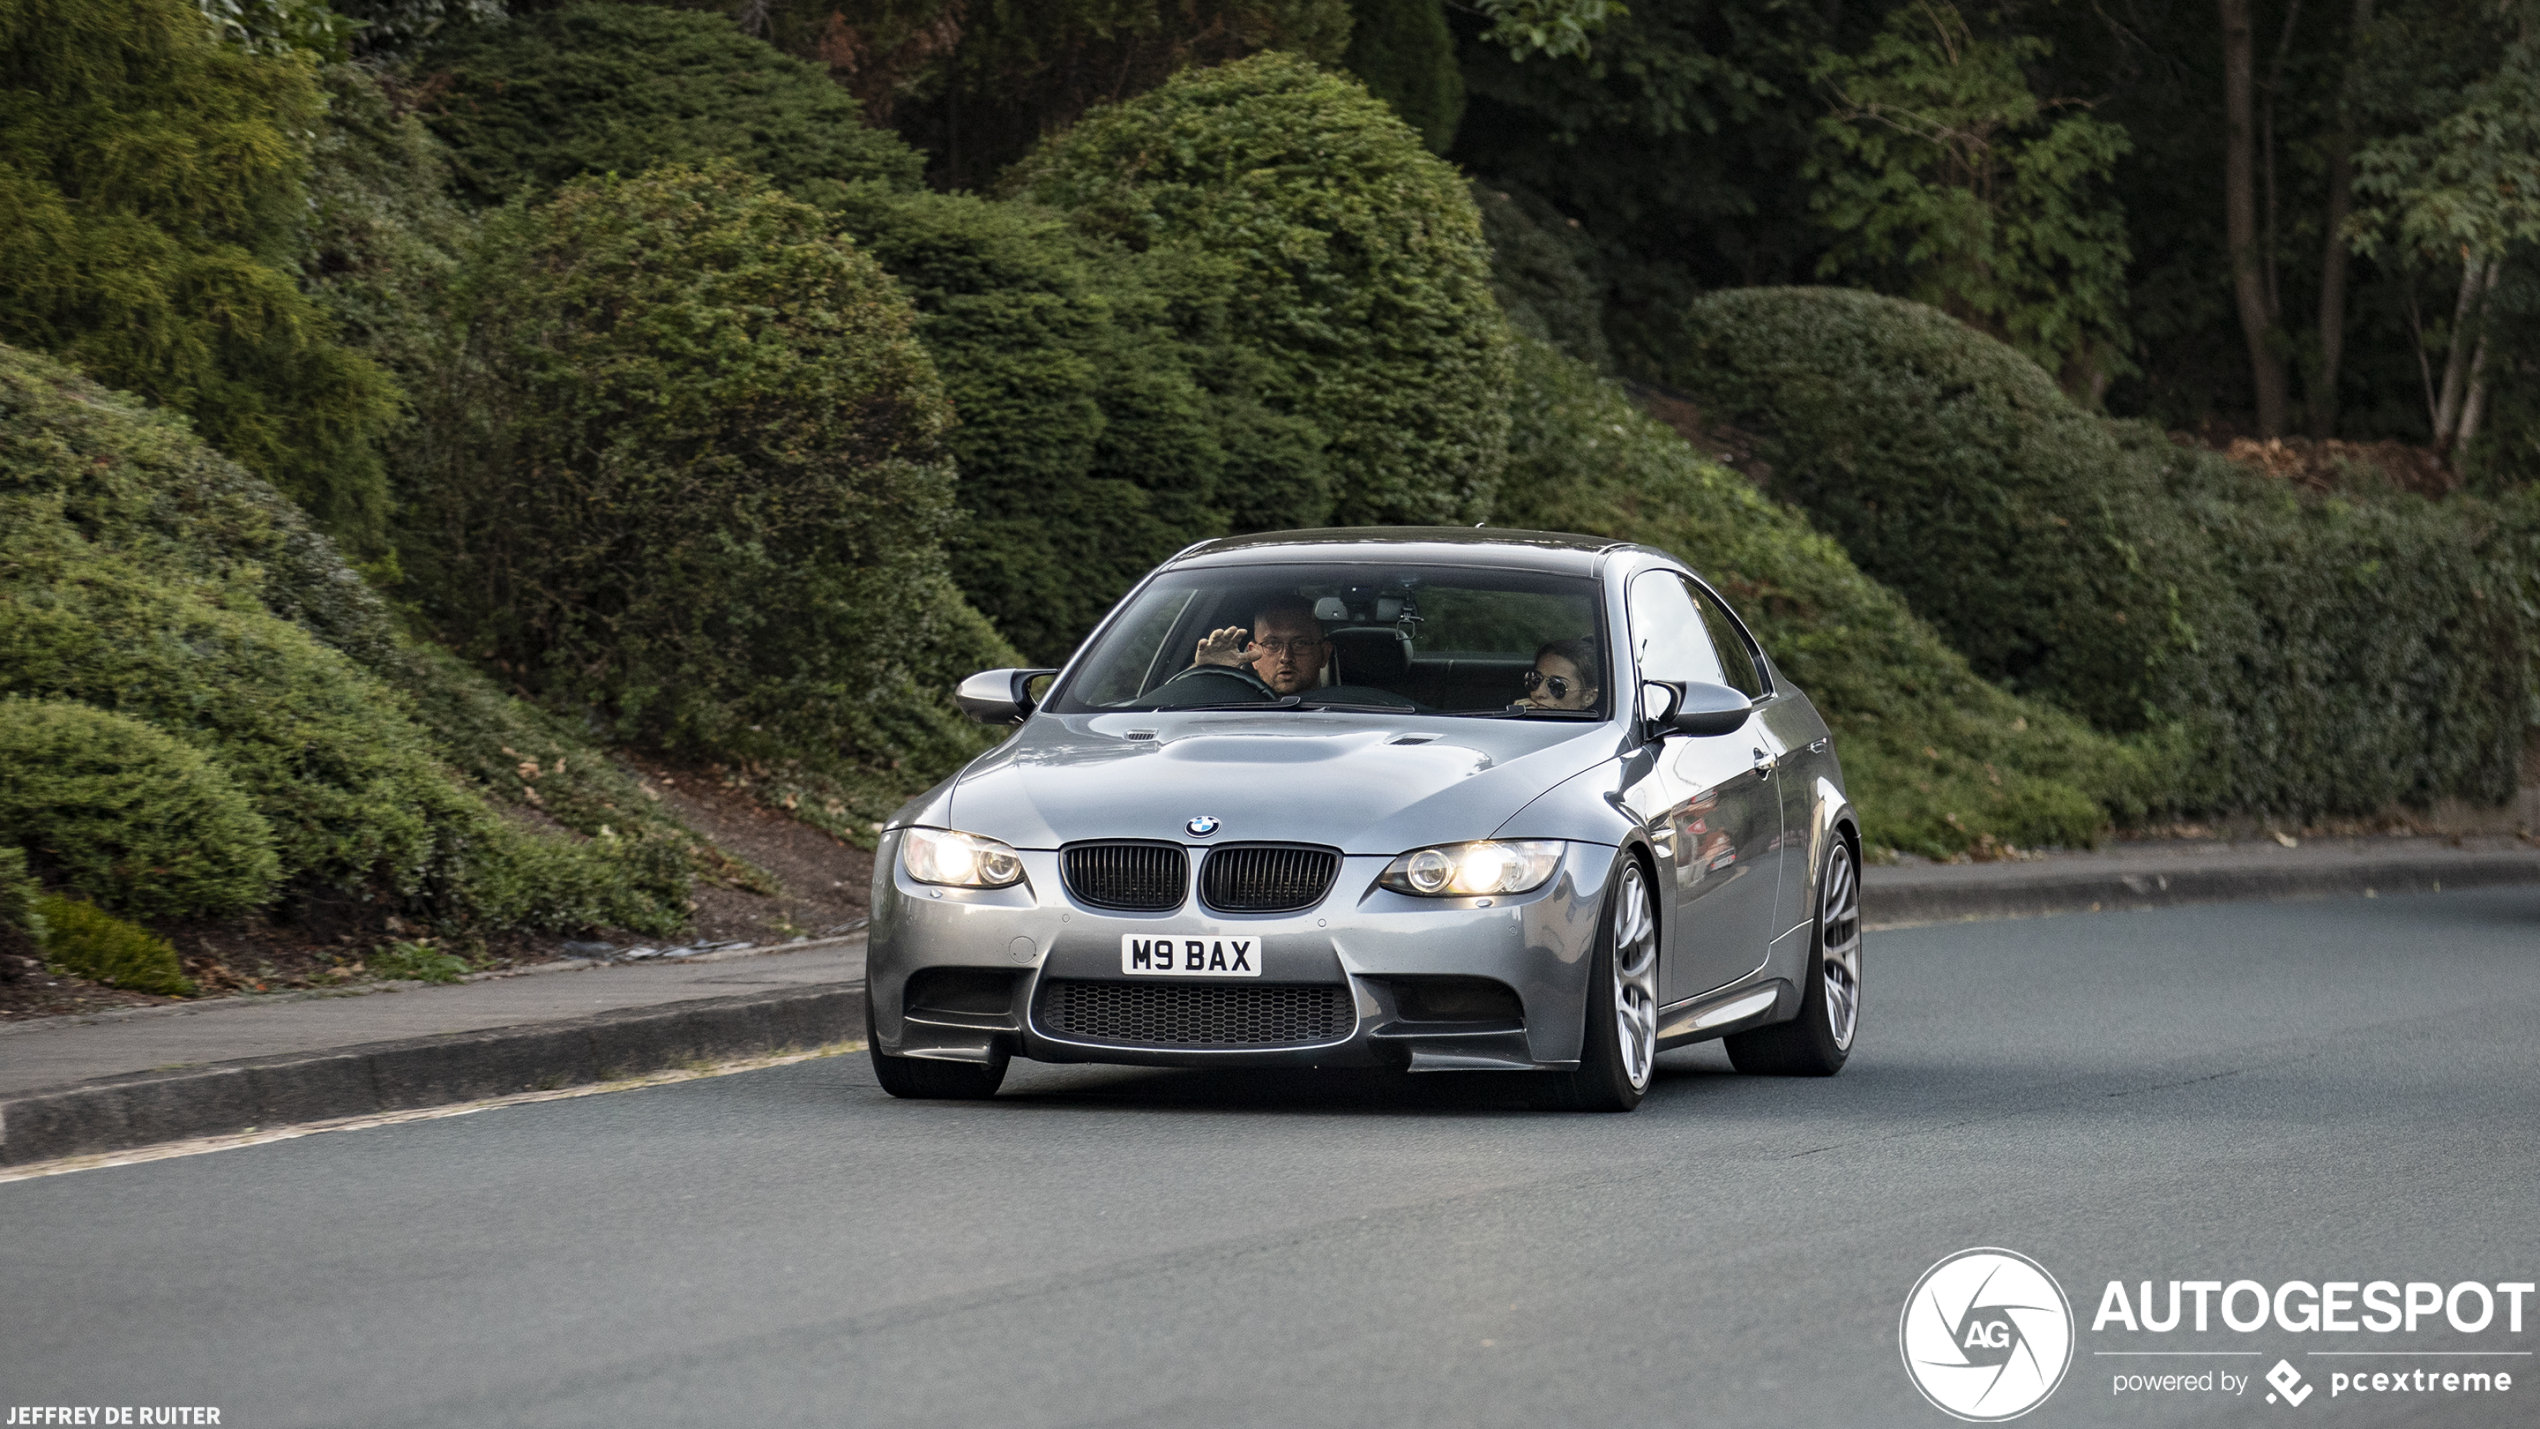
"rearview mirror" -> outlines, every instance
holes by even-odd
[[[1708,737],[1734,733],[1744,726],[1754,707],[1746,695],[1729,687],[1705,682],[1676,683],[1651,681],[1643,686],[1653,738],[1674,734]]]
[[[1022,722],[1037,706],[1029,687],[1034,680],[1056,675],[1056,671],[1048,669],[998,669],[978,673],[964,679],[955,691],[955,704],[971,719],[986,724],[1016,724]]]

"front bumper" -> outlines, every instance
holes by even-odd
[[[897,830],[885,834],[877,858],[867,973],[875,1046],[894,1055],[980,1061],[1005,1053],[1043,1061],[1189,1066],[1405,1067],[1412,1070],[1568,1068],[1579,1059],[1589,972],[1601,897],[1617,851],[1611,846],[1571,842],[1555,876],[1536,892],[1494,899],[1410,897],[1374,886],[1389,857],[1349,856],[1320,905],[1297,913],[1257,916],[1214,914],[1190,896],[1174,914],[1124,914],[1080,905],[1065,891],[1055,850],[1021,850],[1025,881],[1002,890],[965,890],[917,884],[900,869]],[[1298,985],[1345,989],[1348,1011],[1339,1035],[1308,1043],[1182,1046],[1091,1040],[1054,1033],[1042,1016],[1044,988],[1060,979],[1113,984]],[[1263,974],[1258,980],[1130,977],[1120,971],[1122,935],[1257,939]],[[1428,1013],[1416,989],[1438,978],[1487,979],[1513,992],[1521,1012],[1517,1017],[1443,1018]],[[1192,845],[1194,869],[1206,847]],[[922,1000],[909,1001],[914,978]]]

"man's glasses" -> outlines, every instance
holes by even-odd
[[[1254,640],[1252,646],[1267,655],[1277,657],[1293,654],[1309,655],[1323,648],[1326,642],[1316,637],[1300,637],[1291,639]]]
[[[1530,695],[1542,687],[1548,687],[1550,697],[1556,700],[1566,699],[1576,684],[1571,678],[1560,676],[1546,676],[1540,670],[1528,669],[1521,678],[1524,688]]]

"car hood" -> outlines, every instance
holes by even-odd
[[[1145,712],[1036,718],[953,780],[940,816],[957,827],[1026,848],[1049,848],[1085,838],[1137,838],[1189,842],[1188,820],[1214,818],[1213,842],[1288,841],[1337,846],[1346,853],[1391,855],[1421,844],[1487,836],[1544,791],[1618,753],[1614,726],[1601,723],[1300,712],[1277,714]]]

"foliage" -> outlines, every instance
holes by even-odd
[[[584,0],[549,13],[520,16],[505,24],[453,28],[418,55],[414,67],[436,93],[426,120],[449,147],[458,193],[473,204],[496,204],[525,193],[537,197],[577,175],[613,172],[629,175],[660,165],[730,158],[791,190],[815,179],[911,188],[917,181],[921,159],[894,136],[861,124],[856,101],[817,65],[791,58],[738,31],[721,16]]]
[[[534,835],[489,808],[443,764],[444,747],[414,721],[408,700],[365,666],[393,666],[400,650],[375,598],[288,501],[206,448],[178,419],[98,389],[55,363],[0,348],[0,649],[0,693],[79,702],[147,723],[206,755],[250,801],[271,830],[290,909],[308,918],[411,916],[457,931],[609,925],[666,932],[684,923],[688,862],[682,844],[647,838],[604,838],[582,845]]]
[[[1474,0],[1473,8],[1491,22],[1483,37],[1521,61],[1535,54],[1556,58],[1585,56],[1594,38],[1610,21],[1629,13],[1620,0]]]
[[[634,179],[579,179],[538,209],[516,205],[491,219],[462,293],[466,359],[426,415],[444,464],[415,472],[406,537],[416,593],[461,652],[487,660],[552,707],[583,711],[612,736],[740,760],[816,751],[884,773],[902,763],[938,770],[978,747],[942,695],[957,675],[1013,655],[951,591],[937,543],[954,518],[944,441],[952,416],[904,295],[869,256],[831,237],[824,215],[731,168],[665,167]]]
[[[884,195],[860,189],[836,200],[845,231],[905,285],[920,314],[917,330],[961,419],[947,441],[960,473],[958,498],[971,517],[951,535],[952,572],[964,591],[1030,658],[1055,663],[1145,571],[1194,539],[1225,532],[1227,521],[1216,500],[1224,457],[1217,406],[1193,369],[1198,353],[1170,321],[1165,298],[1141,281],[1150,265],[1079,235],[1055,216],[963,195]]]
[[[162,995],[190,996],[197,990],[185,976],[172,944],[147,930],[117,918],[86,902],[47,894],[36,898],[35,911],[45,927],[44,958],[55,969],[105,984]]]
[[[24,851],[16,846],[0,845],[0,958],[41,958],[41,946],[47,930],[35,903],[43,891],[28,868]],[[6,975],[13,976],[21,969],[17,965],[0,964]]]
[[[832,75],[855,92],[878,122],[888,123],[929,156],[930,179],[942,189],[980,189],[1041,140],[1070,126],[1091,108],[1147,92],[1185,68],[1217,64],[1266,50],[1286,51],[1327,65],[1339,62],[1351,31],[1351,0],[1037,0],[1028,4],[981,4],[947,0],[766,0],[766,36],[780,47],[827,65]],[[730,0],[688,0],[727,9]]]
[[[359,24],[321,0],[198,0],[199,10],[226,43],[252,54],[281,57],[303,54],[322,60],[343,59]]]
[[[222,770],[198,750],[138,721],[73,703],[0,699],[0,843],[23,846],[53,881],[112,909],[149,917],[225,914],[266,902],[280,873],[270,827]]]
[[[374,555],[386,504],[384,478],[371,440],[394,418],[396,390],[377,367],[336,341],[324,316],[295,286],[290,271],[304,201],[299,136],[317,126],[322,101],[304,55],[261,56],[224,45],[188,0],[25,0],[0,12],[0,246],[0,341],[51,351],[112,382],[190,415],[206,438],[301,503],[330,531]]]
[[[2499,258],[2514,244],[2540,241],[2540,32],[2527,23],[2524,32],[2505,46],[2493,69],[2441,97],[2413,96],[2424,116],[2422,126],[2379,136],[2356,153],[2354,186],[2359,202],[2351,225],[2354,238],[2368,253],[2397,248],[2440,263]]]
[[[1422,136],[1432,150],[1443,154],[1450,145],[1464,106],[1463,83],[1455,64],[1454,41],[1440,0],[1353,0],[1349,46],[1342,65]]]
[[[429,942],[400,939],[364,956],[364,971],[385,979],[412,980],[436,984],[454,984],[461,981],[470,969],[465,959],[437,949]]]
[[[1951,3],[1915,0],[1894,11],[1866,51],[1854,56],[1821,49],[1811,76],[1831,97],[1831,111],[1817,122],[1818,148],[1807,172],[1820,183],[1811,200],[1820,220],[1837,237],[1817,270],[1926,302],[2003,339],[2093,399],[2125,360],[2124,271],[2129,257],[2122,212],[2107,199],[2102,185],[2131,144],[2124,131],[2065,101],[2040,101],[2021,67],[2052,50],[2043,39],[1980,37]]]
[[[2346,814],[2449,796],[2495,801],[2511,791],[2528,712],[2529,621],[2493,566],[2503,552],[2491,524],[2470,505],[2305,498],[2139,424],[2112,424],[2079,410],[2024,358],[1926,307],[1831,289],[1717,293],[1694,306],[1672,376],[1712,417],[1758,435],[1774,493],[1806,510],[1872,577],[1892,585],[1984,675],[2083,715],[2105,731],[2140,731],[2161,752],[2155,808]]]
[[[1228,259],[1230,335],[1265,359],[1261,398],[1272,410],[1315,420],[1326,434],[1342,523],[1466,521],[1486,510],[1504,453],[1511,357],[1506,327],[1489,293],[1489,257],[1470,198],[1452,168],[1426,152],[1413,133],[1358,85],[1291,56],[1271,54],[1178,76],[1153,93],[1094,113],[1023,162],[1009,183],[1020,194],[1066,211],[1083,229],[1140,251],[1181,249]]]
[[[1603,325],[1603,284],[1599,281],[1597,255],[1574,219],[1565,218],[1538,196],[1519,186],[1477,181],[1471,190],[1492,255],[1493,293],[1515,332],[1553,345],[1569,356],[1602,371],[1612,365]]]
[[[1805,690],[1836,729],[1851,796],[1863,813],[1867,843],[1935,856],[2000,852],[2003,845],[2089,845],[2112,814],[2138,815],[2155,780],[2142,754],[2093,732],[2067,713],[2010,695],[1981,679],[1892,593],[1864,576],[1838,545],[1734,473],[1704,459],[1673,432],[1640,411],[1619,387],[1543,343],[1521,339],[1520,396],[1498,522],[1619,537],[1670,549],[1714,581],[1748,620],[1778,666]]]
[[[503,0],[330,0],[336,10],[359,25],[351,45],[356,52],[380,60],[400,58],[444,30],[503,20],[507,7]]]
[[[2220,602],[2219,588],[2152,469],[2124,461],[2105,424],[2074,407],[2034,363],[1927,306],[1837,289],[1758,289],[1712,294],[1693,305],[1665,379],[1694,396],[1712,417],[1767,437],[1772,494],[1805,510],[1874,578],[1892,586],[1986,677],[2076,711],[2103,730],[2145,729],[2163,704],[2174,661],[2195,637],[2190,621]]]
[[[427,379],[445,338],[446,295],[474,233],[473,217],[449,195],[450,172],[443,151],[420,118],[365,65],[329,64],[319,71],[328,113],[314,140],[300,262],[303,287],[332,320],[342,340],[409,385]],[[391,446],[402,446],[412,435],[411,412],[404,414]]]

